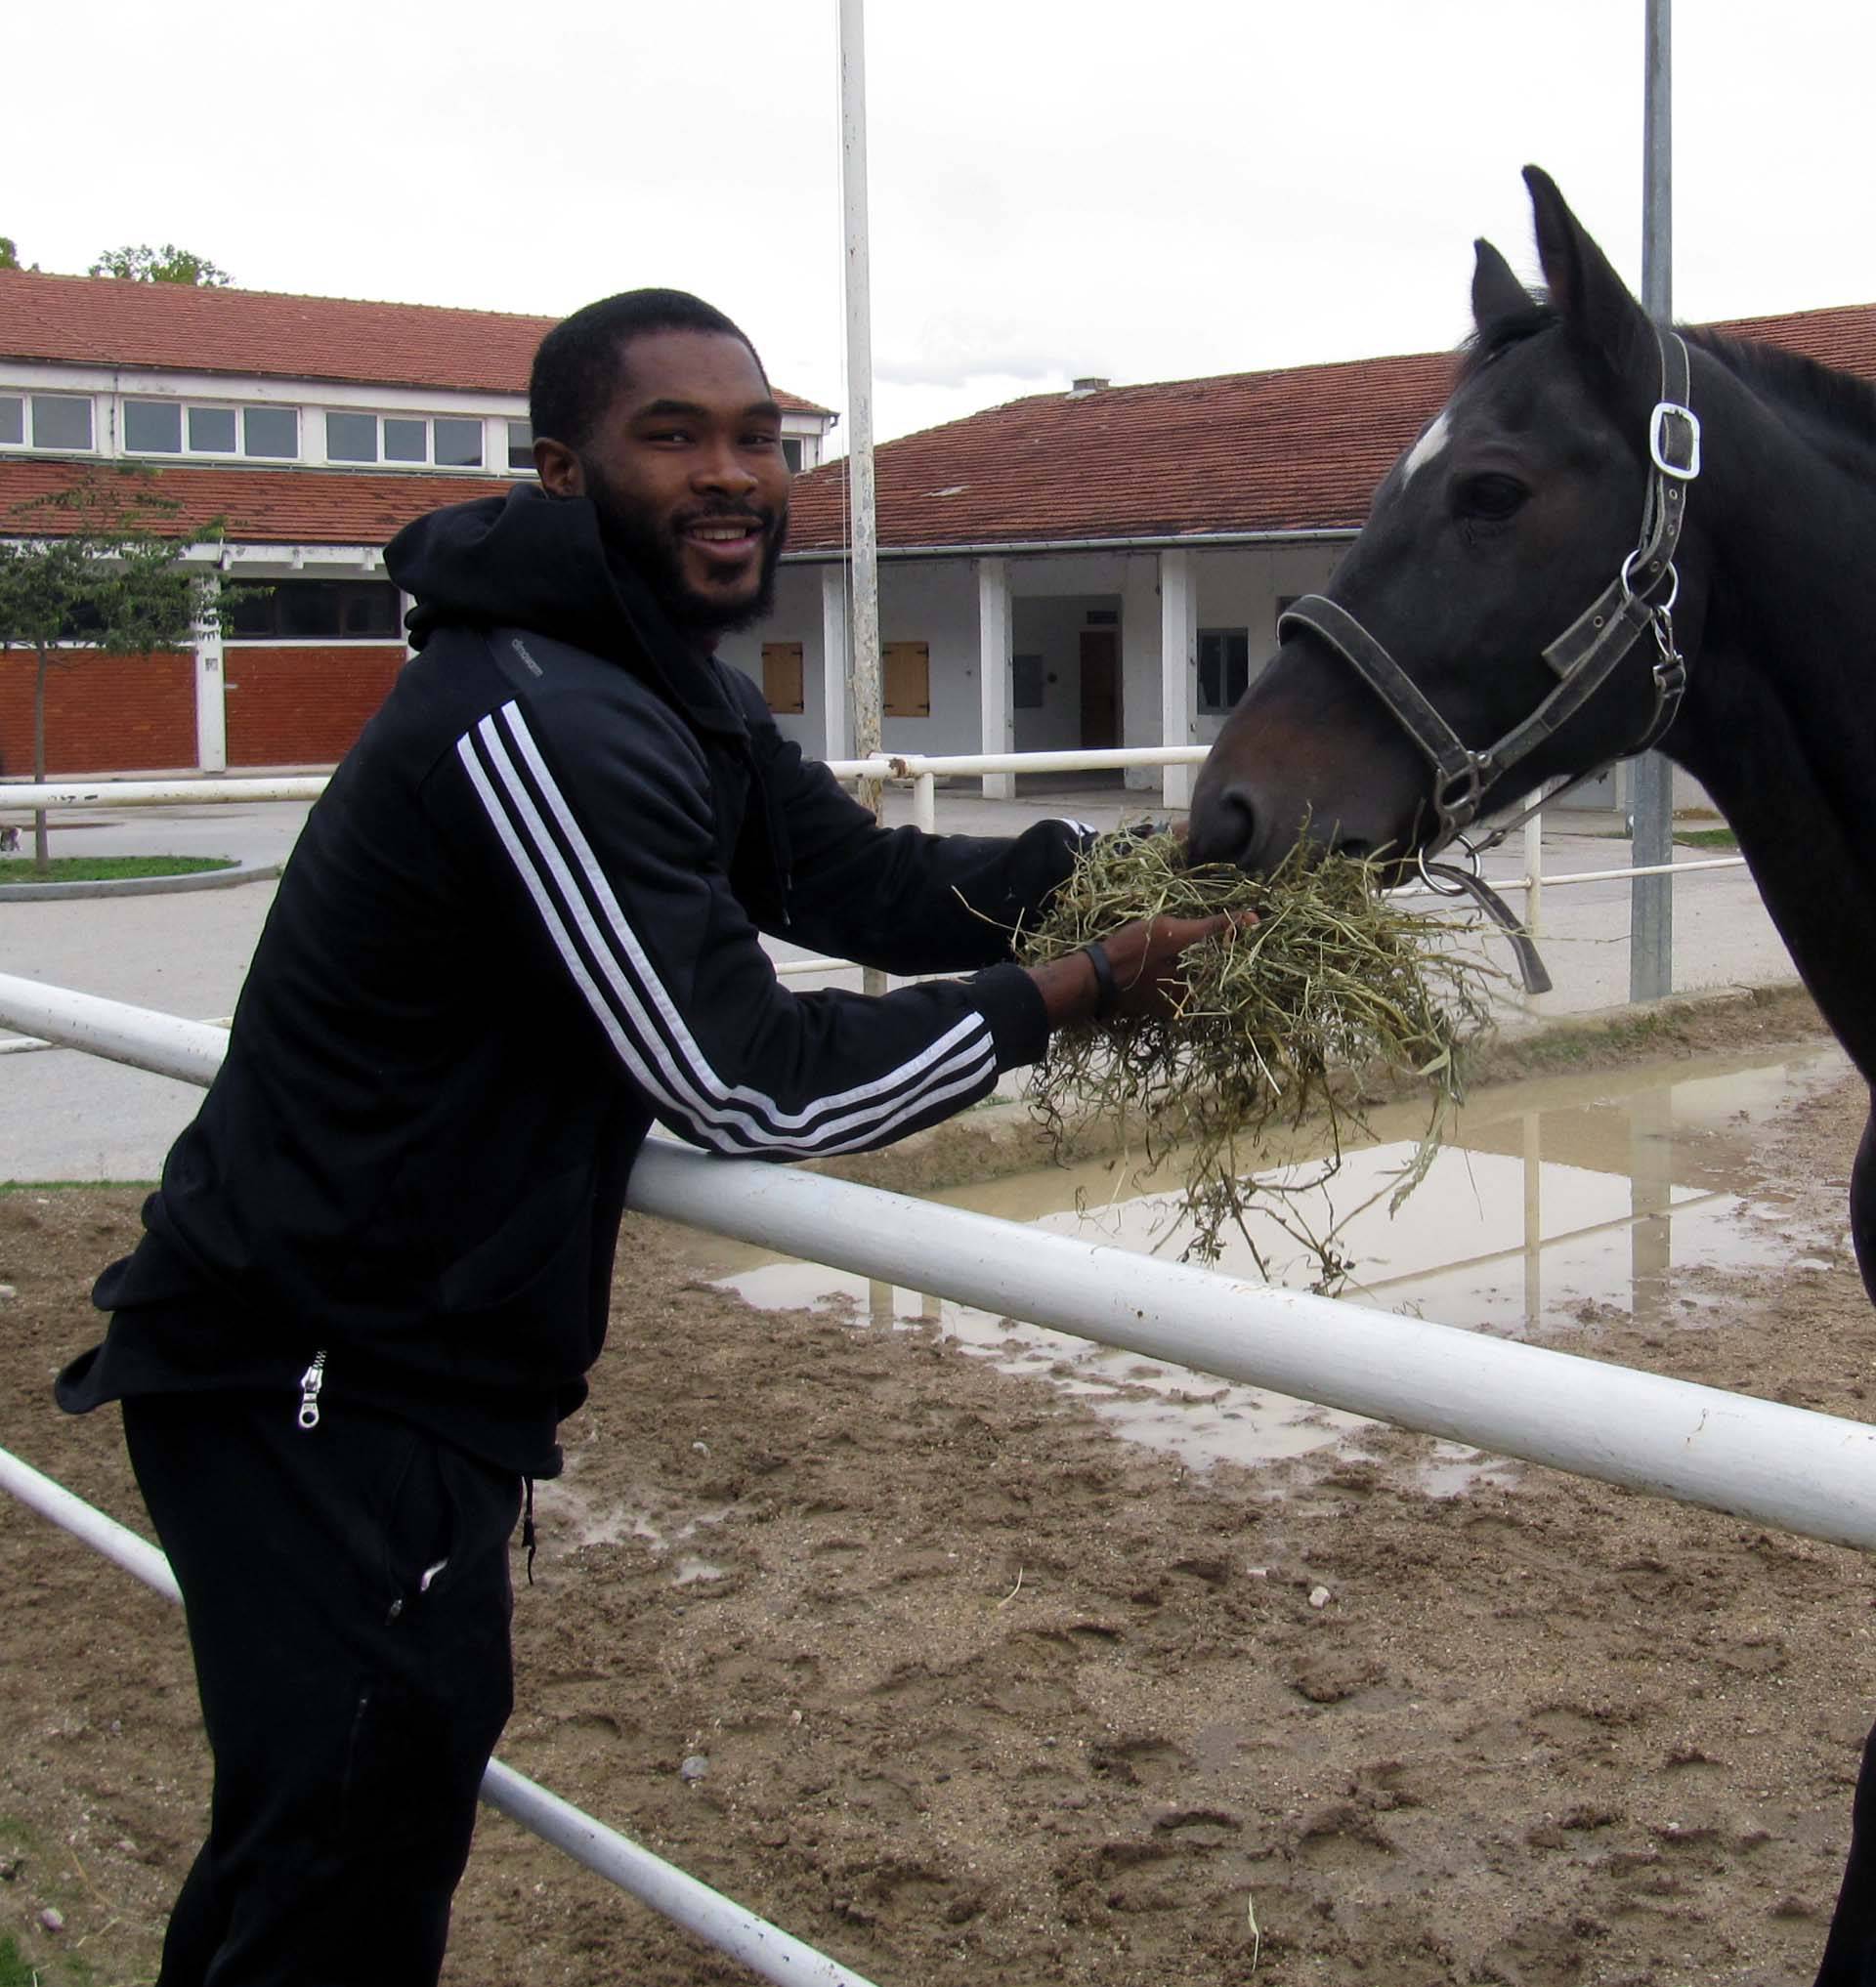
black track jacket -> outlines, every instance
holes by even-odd
[[[1034,982],[1009,961],[1009,934],[1068,873],[1078,834],[1048,822],[1010,841],[886,831],[778,733],[754,686],[735,668],[694,660],[634,574],[608,555],[592,504],[521,488],[422,518],[389,546],[386,569],[419,602],[410,623],[420,648],[313,810],[281,881],[237,1006],[225,1066],[169,1157],[137,1251],[102,1276],[94,1300],[115,1313],[106,1343],[61,1376],[60,1400],[76,1412],[126,1393],[206,1387],[279,1389],[283,1414],[297,1412],[301,1375],[322,1351],[323,1412],[354,1400],[422,1422],[493,1460],[541,1476],[558,1466],[552,1429],[584,1396],[583,1374],[601,1349],[627,1173],[653,1120],[710,1152],[778,1161],[847,1152],[890,1141],[959,1111],[1044,1048],[1046,1019]],[[903,974],[986,969],[868,998],[836,991],[791,995],[776,979],[758,931]]]

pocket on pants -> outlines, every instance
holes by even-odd
[[[507,1542],[520,1512],[520,1477],[470,1457],[427,1433],[419,1433],[384,1519],[384,1558],[395,1620],[436,1603],[481,1572],[487,1575],[491,1554],[504,1570]]]

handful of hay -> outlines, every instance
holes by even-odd
[[[1395,909],[1381,896],[1374,864],[1333,856],[1310,866],[1300,853],[1264,881],[1225,865],[1186,866],[1183,845],[1169,832],[1145,836],[1124,830],[1090,844],[1042,924],[1020,936],[1016,952],[1026,965],[1057,959],[1137,918],[1256,911],[1258,921],[1194,947],[1185,955],[1187,993],[1171,1019],[1116,1019],[1058,1032],[1031,1079],[1030,1105],[1062,1155],[1078,1124],[1093,1115],[1140,1127],[1150,1161],[1184,1148],[1183,1212],[1196,1231],[1183,1255],[1215,1261],[1228,1224],[1243,1233],[1261,1271],[1268,1273],[1245,1216],[1255,1203],[1317,1258],[1319,1289],[1335,1288],[1352,1267],[1335,1240],[1348,1213],[1318,1235],[1298,1206],[1339,1169],[1346,1132],[1367,1133],[1363,1094],[1378,1075],[1425,1079],[1431,1091],[1428,1122],[1413,1157],[1390,1181],[1392,1209],[1424,1177],[1463,1089],[1462,1047],[1488,1025],[1487,967],[1451,950],[1454,922]],[[1259,1181],[1252,1176],[1276,1131],[1296,1127],[1318,1110],[1325,1116],[1328,1155],[1306,1177]]]

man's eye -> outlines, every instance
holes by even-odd
[[[668,429],[652,432],[647,438],[656,443],[685,444],[691,440],[690,432],[682,429]]]
[[[1485,473],[1464,479],[1455,490],[1455,508],[1462,517],[1494,522],[1509,519],[1525,503],[1529,494],[1527,488],[1514,477],[1498,473]]]
[[[770,433],[752,433],[744,437],[744,446],[753,448],[771,450],[779,446],[779,437]]]

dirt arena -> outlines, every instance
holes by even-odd
[[[1528,1468],[1455,1500],[1414,1488],[1423,1439],[1383,1430],[1352,1455],[1200,1474],[1124,1441],[1047,1383],[1011,1378],[922,1330],[882,1333],[829,1312],[753,1313],[701,1279],[685,1237],[633,1220],[622,1247],[614,1337],[589,1408],[567,1428],[570,1475],[543,1493],[536,1582],[517,1598],[518,1708],[500,1751],[507,1761],[886,1987],[1173,1987],[1173,1983],[1642,1984],[1808,1982],[1839,1878],[1860,1740],[1876,1707],[1876,1587],[1860,1555]],[[31,1514],[0,1498],[0,1933],[46,1984],[151,1981],[165,1910],[202,1826],[206,1771],[179,1613]],[[1849,1082],[1728,1136],[1794,1238],[1789,1271],[1691,1274],[1699,1327],[1675,1332],[1611,1310],[1580,1322],[1571,1349],[1863,1418],[1876,1375],[1876,1326],[1848,1254],[1843,1202],[1867,1095]],[[133,1236],[138,1193],[85,1188],[0,1194],[0,1444],[146,1531],[112,1417],[64,1421],[48,1398],[53,1371],[94,1335],[89,1281]],[[484,1816],[444,1977],[461,1987],[743,1982],[746,1976],[503,1821]],[[1727,1046],[1797,1033],[1803,1018],[1774,1003],[1732,1016]],[[1649,1054],[1706,1046],[1693,1027],[1649,1038]]]

